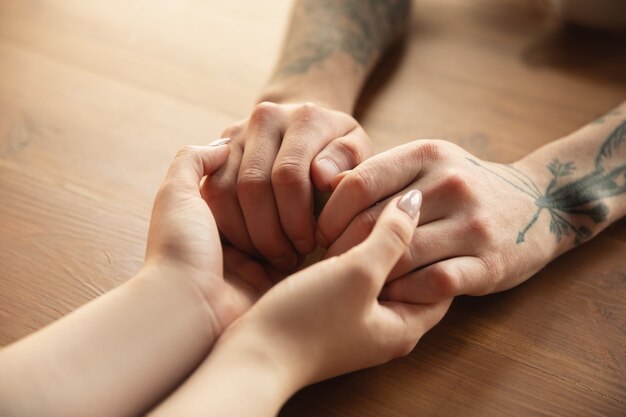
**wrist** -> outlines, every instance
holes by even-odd
[[[177,306],[175,311],[179,313],[179,317],[189,317],[189,322],[184,325],[191,329],[196,329],[196,341],[205,345],[208,352],[223,330],[222,326],[207,295],[211,290],[192,278],[192,274],[185,273],[182,269],[165,263],[147,262],[142,268],[132,279],[130,284],[142,288],[150,287],[160,292]],[[190,314],[182,314],[186,311]]]
[[[350,86],[342,86],[331,83],[326,79],[319,79],[316,77],[302,76],[288,78],[278,77],[273,78],[261,91],[257,100],[257,103],[265,101],[281,104],[312,102],[331,110],[341,111],[348,114],[352,115],[358,96],[358,89]]]
[[[285,401],[297,391],[308,384],[303,358],[298,357],[301,350],[296,346],[284,344],[284,338],[270,331],[263,326],[256,323],[252,320],[248,320],[248,316],[244,315],[241,320],[234,323],[225,331],[216,345],[216,352],[225,356],[230,356],[241,363],[249,363],[240,359],[244,357],[251,363],[253,367],[272,380],[271,384],[280,400]]]
[[[155,410],[154,415],[240,415],[275,416],[286,401],[300,388],[293,370],[286,366],[277,353],[281,350],[274,351],[275,344],[272,339],[252,328],[237,321],[224,331],[211,353],[186,382],[171,396]]]

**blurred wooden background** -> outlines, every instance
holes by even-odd
[[[0,15],[0,345],[5,345],[51,322],[130,277],[141,266],[152,198],[177,147],[211,142],[229,124],[246,116],[272,67],[287,20],[290,1],[218,0],[145,1],[1,0]],[[624,219],[590,242],[560,258],[527,283],[506,293],[480,298],[459,298],[442,324],[427,335],[411,355],[384,366],[318,384],[296,395],[283,410],[282,416],[626,416],[626,223]],[[562,28],[559,23],[533,11],[521,0],[422,0],[413,9],[413,26],[405,44],[397,48],[377,71],[358,108],[357,116],[381,151],[414,138],[446,138],[481,157],[510,162],[590,121],[626,99],[626,42],[623,37]]]

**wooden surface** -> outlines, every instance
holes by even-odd
[[[141,266],[152,198],[175,150],[186,143],[209,143],[230,123],[245,117],[272,67],[288,16],[289,0],[163,1],[1,0],[0,15],[0,346],[26,335],[124,281]],[[410,356],[379,367],[318,384],[296,395],[284,408],[282,416],[626,416],[626,221],[621,221],[592,241],[558,259],[526,284],[505,293],[479,298],[458,298],[444,322],[426,336]],[[555,23],[510,0],[423,0],[413,10],[413,27],[405,45],[390,55],[363,96],[357,114],[379,151],[415,138],[446,138],[484,158],[509,162],[591,120],[626,99],[626,46],[623,38],[580,31],[561,31]]]

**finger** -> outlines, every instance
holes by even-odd
[[[234,274],[240,280],[253,287],[258,294],[264,294],[273,284],[273,283],[264,267],[260,264],[242,252],[230,246],[223,246],[223,253],[225,278],[230,280]]]
[[[383,289],[380,295],[380,299],[414,303],[432,303],[463,294],[480,294],[489,292],[489,287],[493,281],[485,263],[480,258],[471,256],[465,256],[441,261],[410,273],[387,284]]]
[[[284,136],[272,169],[271,180],[283,230],[299,252],[306,255],[316,248],[315,233],[315,222],[313,212],[313,189],[311,183],[311,161],[329,142],[343,135],[352,128],[356,123],[352,118],[342,113],[328,111],[312,104],[308,104],[296,109]]]
[[[334,191],[337,187],[343,178],[348,175],[351,171],[352,170],[347,170],[340,173],[334,178],[331,181],[331,190]]]
[[[230,147],[226,146],[230,141],[218,140],[207,146],[188,146],[180,150],[175,157],[169,168],[164,181],[163,186],[173,185],[179,190],[188,191],[192,191],[199,194],[199,187],[200,181],[204,176],[209,175],[216,171],[226,160],[229,154]]]
[[[385,322],[380,327],[390,334],[385,339],[390,341],[391,344],[390,349],[394,357],[404,356],[410,353],[424,334],[435,326],[444,317],[452,302],[452,298],[448,298],[437,303],[425,304],[413,304],[398,302],[381,302],[379,306],[383,309],[379,317]],[[393,317],[386,317],[388,312],[393,313]]]
[[[366,160],[351,171],[339,184],[320,215],[318,221],[316,237],[320,246],[327,247],[339,237],[355,216],[372,205],[405,188],[418,176],[424,165],[424,161],[428,156],[429,145],[417,146],[422,141],[417,141],[374,156]]]
[[[225,164],[203,183],[201,190],[203,197],[211,209],[221,234],[235,247],[253,256],[258,254],[250,238],[245,220],[239,202],[236,191],[237,178],[243,151],[237,143],[230,144],[231,151]]]
[[[315,158],[311,166],[311,177],[316,188],[321,191],[329,191],[334,188],[333,183],[339,174],[355,167],[372,155],[372,150],[369,138],[361,127],[357,127],[345,135],[330,142]]]
[[[349,252],[355,261],[361,263],[366,262],[370,271],[368,275],[373,279],[372,285],[378,295],[390,271],[405,250],[411,240],[418,222],[419,210],[421,203],[421,193],[417,190],[412,190],[399,198],[392,200],[385,208],[378,219],[369,237],[362,243]]]
[[[466,224],[456,219],[444,219],[419,226],[410,243],[390,273],[388,279],[393,279],[404,275],[414,270],[436,262],[451,258],[470,254],[478,241],[482,241],[482,236],[475,233],[476,226],[472,224]],[[381,203],[357,216],[351,223],[343,234],[333,243],[325,254],[325,258],[336,256],[347,251],[361,242],[367,237],[373,228],[379,214]],[[425,204],[423,203],[420,213],[420,223]]]
[[[282,123],[280,119],[281,115],[275,111],[274,107],[268,105],[257,108],[251,117],[246,135],[247,139],[237,180],[237,194],[250,237],[255,248],[277,268],[284,271],[294,269],[298,261],[297,255],[282,228],[271,182],[271,176],[272,166],[278,152],[282,134],[280,127]]]

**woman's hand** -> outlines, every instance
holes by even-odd
[[[263,334],[271,344],[271,349],[280,352],[280,359],[298,374],[298,383],[306,384],[355,370],[380,364],[410,352],[423,334],[437,323],[446,312],[451,299],[435,304],[416,305],[397,302],[379,302],[377,298],[391,270],[412,240],[413,234],[419,235],[421,230],[416,229],[421,201],[421,193],[413,189],[400,198],[393,199],[382,212],[368,238],[362,243],[343,254],[318,263],[289,277],[272,289],[239,321],[234,324],[233,333]]]
[[[415,190],[393,200],[381,214],[370,236],[362,243],[344,254],[322,261],[287,278],[272,288],[245,314],[225,331],[206,360],[180,388],[154,411],[154,415],[247,415],[268,416],[275,415],[283,403],[296,391],[305,385],[340,374],[380,364],[411,351],[422,335],[439,321],[446,312],[451,300],[425,305],[407,304],[400,302],[379,302],[377,298],[389,273],[410,242],[417,225],[421,195]]]
[[[462,294],[481,295],[511,288],[530,277],[556,256],[567,239],[556,239],[551,231],[549,209],[539,210],[550,201],[542,198],[550,179],[544,166],[525,164],[504,165],[482,161],[455,145],[445,141],[419,140],[377,155],[334,181],[336,188],[319,218],[317,236],[321,244],[329,248],[327,256],[340,254],[362,241],[370,232],[382,208],[380,203],[412,189],[420,189],[424,196],[419,231],[391,273],[391,281],[383,291],[382,298],[417,303],[434,302]],[[553,219],[561,223],[557,212]]]
[[[229,154],[228,141],[219,140],[208,146],[192,146],[184,148],[178,152],[156,197],[152,214],[144,269],[156,269],[162,275],[188,280],[200,290],[209,307],[212,322],[208,324],[216,337],[234,320],[250,307],[272,284],[270,272],[246,255],[231,247],[222,247],[214,218],[200,191],[201,181],[205,176],[209,181],[211,175],[223,165]]]
[[[330,190],[330,181],[339,173],[354,167],[371,154],[369,139],[358,123],[346,113],[327,109],[313,103],[295,104],[279,104],[264,102],[257,105],[248,118],[225,130],[222,136],[232,138],[231,151],[226,164],[206,181],[203,189],[222,235],[235,247],[250,254],[259,254],[283,271],[293,270],[298,262],[298,254],[307,254],[315,250],[314,187],[321,191]]]

